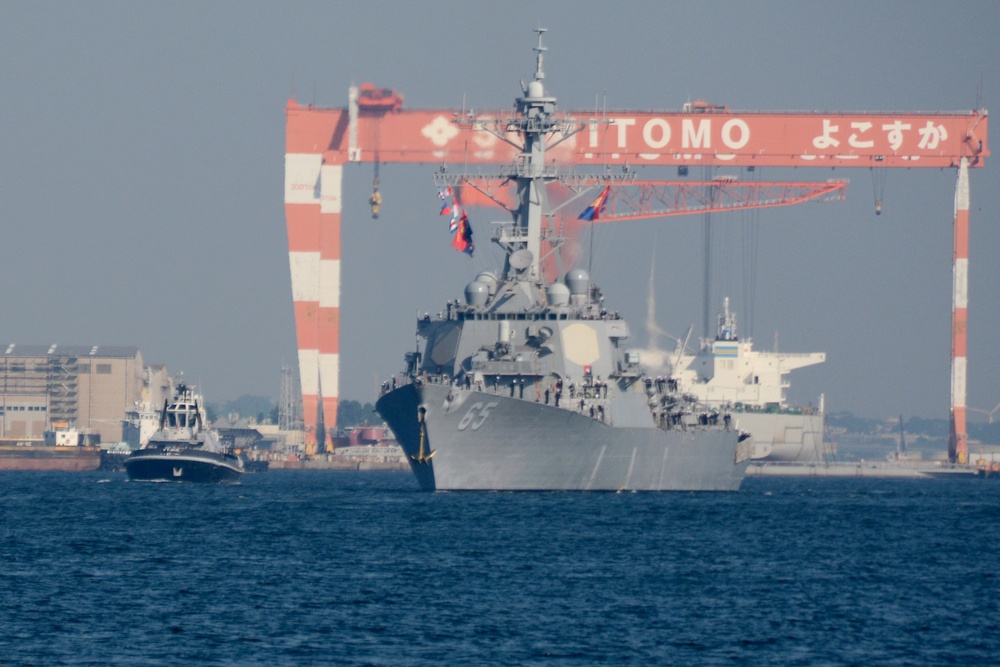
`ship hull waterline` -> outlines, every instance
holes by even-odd
[[[375,407],[394,431],[422,490],[457,490],[728,491],[739,490],[749,459],[737,461],[740,445],[738,431],[719,429],[676,429],[614,427],[572,410],[483,391],[465,390],[443,385],[413,383],[381,396]],[[419,409],[425,408],[424,421],[420,422]]]
[[[131,481],[161,481],[207,483],[237,483],[240,479],[244,471],[224,458],[200,452],[188,454],[183,452],[175,454],[142,454],[140,450],[125,461],[124,466]]]

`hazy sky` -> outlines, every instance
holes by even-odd
[[[547,87],[562,109],[592,108],[599,98],[611,109],[674,109],[698,97],[739,110],[967,110],[976,107],[980,81],[987,110],[1000,95],[1000,3],[994,2],[342,2],[0,2],[0,343],[137,345],[148,363],[162,363],[202,386],[209,401],[251,394],[279,397],[281,364],[295,364],[295,340],[283,205],[284,108],[289,97],[319,106],[344,107],[349,84],[369,81],[401,91],[409,108],[508,107],[534,70],[534,27],[547,27]],[[886,177],[882,216],[875,217],[872,173],[866,170],[771,170],[766,179],[851,179],[846,202],[772,209],[759,213],[752,335],[758,348],[827,353],[827,363],[793,373],[791,399],[805,404],[825,393],[827,409],[871,416],[948,417],[954,170],[890,170]],[[475,259],[454,251],[442,226],[430,166],[382,166],[382,219],[372,222],[367,207],[373,166],[351,165],[344,186],[341,398],[368,401],[414,343],[414,314],[438,310],[481,270],[494,268],[498,255],[484,243],[489,215],[472,216],[481,241]],[[649,262],[655,246],[657,320],[676,337],[701,321],[701,217],[605,225],[597,230],[593,276],[611,307],[632,320],[635,345],[643,347]],[[1000,172],[993,158],[970,174],[972,210],[968,404],[989,410],[1000,402],[1000,266]],[[741,242],[747,223],[739,213],[712,218],[720,236],[717,287],[731,295],[738,314],[745,308]]]

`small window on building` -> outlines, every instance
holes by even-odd
[[[96,364],[96,374],[111,374],[112,370],[111,369],[111,364],[104,364],[98,363],[100,364]]]
[[[79,373],[86,374],[90,373],[91,369],[91,365],[88,361],[88,363],[82,363],[77,366],[77,372]]]

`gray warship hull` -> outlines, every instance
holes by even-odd
[[[376,408],[391,427],[406,454],[420,487],[425,490],[530,490],[657,491],[678,490],[737,491],[745,474],[753,444],[734,430],[691,428],[662,429],[654,426],[615,427],[573,409],[524,400],[486,391],[468,390],[446,385],[411,383],[380,397]],[[418,415],[421,406],[426,410],[422,423]]]

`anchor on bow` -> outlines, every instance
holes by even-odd
[[[425,455],[426,429],[426,424],[425,420],[426,408],[420,407],[418,413],[418,421],[420,425],[420,442],[417,456],[411,456],[411,458],[418,463],[424,464],[428,464],[436,452],[436,450],[431,450]]]

